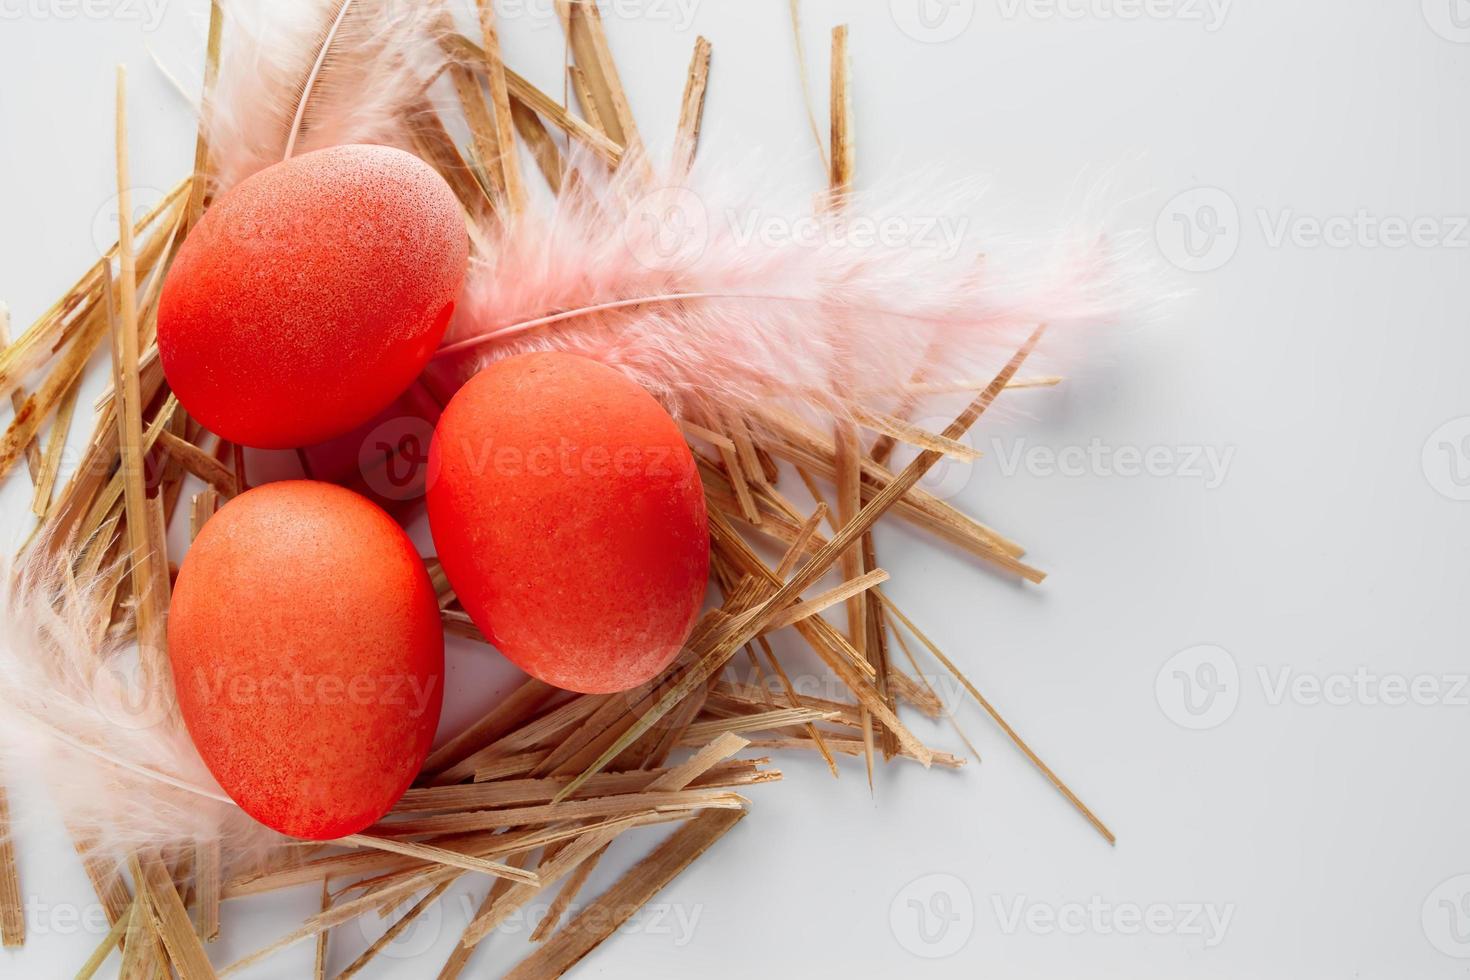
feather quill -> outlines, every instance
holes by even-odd
[[[444,23],[436,4],[406,4],[385,0],[254,0],[226,4],[219,78],[205,118],[218,190],[225,190],[256,171],[293,155],[345,143],[377,143],[409,147],[405,120],[443,65],[443,53],[436,39]]]
[[[1038,322],[1057,328],[1114,321],[1139,313],[1149,304],[1148,270],[1124,248],[1096,235],[1070,233],[1044,245],[976,239],[967,220],[982,198],[978,187],[917,177],[848,198],[840,215],[823,208],[816,195],[797,206],[782,206],[738,181],[707,172],[678,185],[643,191],[634,165],[599,179],[594,162],[585,160],[576,183],[546,211],[528,210],[500,229],[486,228],[494,249],[473,261],[463,299],[440,354],[467,373],[500,358],[532,350],[561,350],[595,358],[618,368],[655,394],[674,414],[688,414],[709,401],[740,409],[786,398],[827,413],[840,413],[847,399],[895,396],[920,368],[931,365],[953,379],[972,376],[1005,359]]]

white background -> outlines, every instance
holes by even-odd
[[[855,763],[834,783],[815,758],[779,756],[786,781],[754,791],[750,817],[656,899],[669,913],[609,942],[580,967],[595,976],[1453,977],[1470,971],[1470,852],[1466,831],[1467,613],[1470,452],[1470,243],[1464,98],[1470,74],[1470,7],[1460,0],[1238,2],[1191,0],[928,0],[929,30],[912,1],[805,2],[802,13],[819,119],[825,119],[828,28],[851,23],[859,183],[928,168],[990,177],[1006,227],[1044,231],[1102,185],[1114,228],[1144,228],[1153,251],[1190,294],[1159,324],[1117,332],[1091,348],[1060,390],[1009,395],[1016,410],[979,427],[974,443],[987,453],[955,501],[1025,545],[1051,578],[1023,588],[901,528],[878,535],[891,590],[1120,837],[1104,844],[970,702],[950,697],[984,761],[958,774],[898,763],[879,772],[873,795]],[[0,0],[0,291],[21,330],[81,273],[111,239],[113,64],[130,66],[134,183],[169,188],[192,162],[192,110],[150,62],[150,49],[194,90],[206,5],[182,0]],[[715,44],[703,154],[759,161],[800,189],[823,182],[803,108],[785,0],[630,0],[604,13],[641,131],[667,143],[696,33]],[[101,937],[75,922],[93,900],[77,863],[55,832],[36,831],[20,843],[32,941],[23,953],[0,953],[0,974],[25,977],[69,976]],[[562,44],[547,2],[504,5],[509,62],[554,92]],[[316,907],[307,889],[228,908],[220,965],[284,932]],[[466,921],[463,901],[452,901],[370,968],[367,976],[434,976]],[[481,712],[511,680],[484,652],[455,647],[451,681],[456,721]],[[529,925],[492,938],[474,961],[474,975],[494,975],[520,957]],[[25,531],[23,477],[3,493],[5,540]],[[309,944],[275,958],[254,976],[300,976],[310,968]],[[334,933],[333,969],[343,968],[366,940],[357,924]],[[1046,450],[1100,447],[1077,471],[1049,467]],[[601,868],[589,894],[638,857],[626,844]],[[1121,475],[1116,464],[1154,449],[1154,475]],[[1437,703],[1387,704],[1401,680]],[[1391,247],[1397,228],[1422,217],[1420,243]],[[951,729],[919,727],[934,744],[963,751]],[[1343,697],[1312,697],[1315,679]],[[1334,246],[1312,233],[1345,231]]]

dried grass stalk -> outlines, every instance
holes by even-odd
[[[712,46],[705,37],[699,36],[696,40],[683,96],[675,141],[672,172],[675,176],[687,174],[691,167],[698,143],[701,128],[711,60]]]
[[[889,600],[880,591],[876,593],[889,609],[930,651],[945,666],[1028,759],[1110,844],[1116,844],[1116,837],[1110,830],[1076,794],[1072,791],[1030,747],[950,659]]]
[[[8,800],[4,788],[0,785],[0,944],[7,948],[24,946],[26,932],[25,911],[20,889],[19,874],[11,828]]]
[[[221,862],[220,842],[216,839],[197,842],[195,846],[195,866],[197,870],[197,933],[204,942],[214,942],[220,934]]]
[[[735,826],[745,816],[743,810],[702,813],[691,820],[634,867],[566,926],[507,975],[516,980],[560,976],[613,933],[660,890]]]
[[[146,911],[153,932],[159,936],[175,969],[183,980],[214,978],[215,974],[167,868],[155,853],[131,858],[130,868],[138,893],[137,907]]]

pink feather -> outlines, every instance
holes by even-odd
[[[146,691],[130,680],[138,655],[126,639],[106,635],[117,571],[103,571],[82,584],[58,564],[45,540],[34,545],[11,577],[0,618],[6,625],[0,641],[0,755],[9,788],[47,787],[84,855],[119,860],[141,849],[164,849],[218,842],[225,871],[248,868],[283,838],[250,819],[223,793],[199,757],[175,708],[171,683],[154,684]]]
[[[639,191],[638,166],[625,163],[614,177],[599,176],[596,162],[583,160],[574,186],[546,211],[529,210],[486,232],[491,254],[473,261],[463,301],[440,354],[470,369],[527,350],[561,350],[592,357],[622,370],[660,398],[677,415],[704,398],[737,408],[786,397],[828,411],[840,411],[842,398],[893,395],[926,363],[932,379],[961,379],[1005,359],[1038,322],[1061,328],[1115,321],[1141,308],[1147,293],[1142,267],[1097,236],[1072,235],[1042,247],[938,240],[935,228],[957,229],[980,197],[973,187],[916,179],[851,198],[835,213],[819,198],[810,206],[784,207],[766,203],[739,181],[708,175],[650,192]],[[784,233],[790,240],[776,242],[757,228]]]
[[[348,143],[377,143],[409,147],[405,121],[445,61],[437,37],[447,27],[437,4],[407,4],[383,0],[249,0],[225,3],[220,68],[214,96],[205,108],[213,168],[221,191],[259,170],[297,153]]]

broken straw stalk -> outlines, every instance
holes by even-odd
[[[283,846],[262,869],[221,868],[218,842],[200,842],[176,854],[134,853],[120,867],[88,851],[85,866],[113,927],[81,969],[89,977],[120,946],[126,976],[170,966],[185,978],[214,975],[202,945],[218,936],[221,901],[317,882],[324,907],[299,928],[222,971],[231,974],[297,942],[317,937],[317,974],[322,975],[330,929],[370,912],[386,913],[428,889],[393,926],[400,931],[465,874],[492,874],[492,889],[441,976],[457,976],[474,945],[533,896],[561,882],[561,890],[533,939],[540,945],[511,975],[557,976],[611,935],[619,924],[739,822],[749,802],[733,790],[782,778],[764,759],[731,759],[744,748],[818,750],[837,775],[836,755],[861,755],[872,783],[877,752],[950,768],[965,761],[922,744],[897,716],[902,703],[936,718],[945,708],[923,678],[905,673],[886,654],[891,637],[909,652],[900,624],[949,670],[1024,754],[1109,842],[1114,836],[1012,729],[984,696],[883,591],[869,531],[892,513],[1011,574],[1039,583],[1043,574],[1021,561],[1021,547],[916,486],[943,456],[975,458],[960,438],[1007,388],[1056,384],[1057,378],[1021,379],[1016,374],[1041,335],[1040,327],[989,382],[914,379],[896,413],[851,401],[849,416],[830,437],[774,406],[748,416],[713,407],[683,423],[706,480],[715,576],[725,600],[703,618],[683,654],[662,678],[627,696],[566,695],[531,679],[429,757],[419,781],[382,823],[321,857]],[[118,244],[0,354],[0,393],[16,397],[16,414],[0,442],[0,476],[28,454],[39,522],[28,546],[59,554],[75,580],[101,582],[106,600],[96,636],[136,637],[152,684],[169,684],[161,629],[171,579],[165,532],[189,475],[207,484],[188,508],[194,533],[223,500],[245,488],[241,454],[194,423],[168,391],[153,340],[158,288],[179,243],[208,206],[208,144],[201,125],[195,172],[138,221],[121,220]],[[481,44],[456,34],[446,42],[453,85],[472,136],[467,161],[427,101],[408,123],[422,155],[442,172],[471,216],[525,207],[517,135],[554,193],[575,177],[547,127],[592,150],[587,162],[616,167],[627,156],[644,161],[637,126],[613,64],[597,6],[558,0],[557,9],[573,59],[568,86],[579,96],[580,116],[503,65],[491,5],[481,4]],[[60,454],[74,417],[78,376],[105,337],[112,350],[113,384],[102,400],[79,469],[58,489]],[[604,851],[631,828],[668,822],[680,827],[579,915],[560,922]],[[838,212],[853,180],[845,28],[836,29],[832,49],[830,206]],[[854,700],[806,698],[796,691],[766,635],[789,626],[830,669]],[[681,104],[674,173],[687,171],[698,144],[711,58],[709,41],[697,39]],[[0,930],[7,946],[24,940],[17,866],[0,794]],[[777,460],[836,486],[837,510],[802,513],[777,488]],[[941,433],[927,432],[903,417],[918,396],[943,391],[975,391],[974,401]],[[118,70],[117,157],[121,215],[129,216],[125,76]],[[780,681],[775,692],[721,679],[742,649],[760,675]],[[212,4],[205,87],[217,77],[222,17]],[[441,581],[446,627],[482,640]],[[909,442],[919,454],[897,474],[884,465],[894,442]],[[845,582],[814,596],[807,591],[838,565]],[[395,932],[352,962],[343,977],[363,969]],[[819,615],[841,604],[848,613],[845,633]],[[772,566],[754,544],[773,540],[786,550]],[[687,762],[669,764],[671,752],[685,746],[699,750]],[[21,382],[44,367],[44,380],[26,395]],[[860,428],[878,435],[872,451],[863,451]],[[816,531],[825,518],[834,525],[831,538]]]

